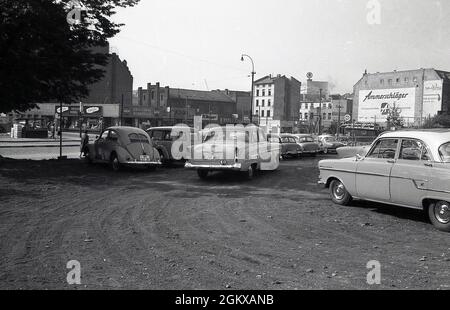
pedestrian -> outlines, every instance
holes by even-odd
[[[50,126],[51,134],[51,138],[54,139],[55,139],[55,124],[53,121]]]
[[[86,148],[89,142],[89,137],[88,132],[89,131],[85,130],[83,135],[81,139],[80,148],[80,157],[81,159],[82,155],[86,156]]]

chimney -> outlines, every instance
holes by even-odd
[[[160,105],[160,84],[158,81],[156,84],[156,89],[155,93],[156,99],[155,97],[156,101],[156,106],[159,107]]]
[[[138,90],[138,105],[140,106],[142,105],[143,97],[142,95],[143,91],[142,87],[139,87]]]
[[[146,104],[147,106],[151,106],[151,83],[147,83],[147,97]]]

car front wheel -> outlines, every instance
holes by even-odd
[[[331,197],[333,202],[340,205],[347,205],[351,202],[352,198],[351,196],[346,189],[344,185],[341,181],[337,180],[333,180],[330,185],[330,191]]]
[[[438,229],[445,232],[450,232],[450,203],[445,201],[439,201],[434,203],[433,203],[429,206],[428,211],[428,215],[433,225]]]

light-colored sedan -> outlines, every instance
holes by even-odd
[[[337,153],[337,149],[341,147],[345,146],[345,144],[341,142],[337,141],[335,137],[330,135],[322,135],[317,138],[321,152],[325,154],[332,153]]]
[[[201,132],[203,143],[193,146],[193,157],[186,162],[185,167],[188,169],[196,170],[198,175],[202,179],[206,179],[209,173],[215,171],[238,171],[245,175],[247,179],[252,179],[256,171],[261,170],[275,170],[279,167],[280,147],[279,143],[272,143],[268,141],[267,137],[261,128],[254,126],[246,128],[238,127],[233,128],[225,127],[218,127],[206,129]]]
[[[151,139],[145,131],[141,129],[132,127],[110,127],[102,132],[92,144],[88,144],[84,152],[86,160],[91,163],[109,163],[114,171],[118,171],[121,166],[125,166],[146,167],[152,169],[161,164],[159,152],[153,146]]]
[[[319,154],[320,148],[320,147],[319,143],[317,143],[312,135],[304,134],[295,134],[294,137],[296,138],[296,142],[300,145],[301,149],[301,155],[305,154],[307,155],[316,156],[318,152]]]
[[[419,209],[427,211],[430,221],[440,230],[450,232],[450,130],[424,130],[422,131],[405,131],[389,132],[378,137],[371,146],[366,155],[334,160],[324,160],[319,162],[320,176],[320,183],[329,188],[332,201],[341,205],[348,205],[352,199],[358,199],[390,204],[398,206]]]

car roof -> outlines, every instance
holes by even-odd
[[[450,129],[432,129],[430,130],[422,129],[420,130],[403,130],[386,132],[381,134],[377,139],[378,140],[382,138],[401,138],[418,139],[422,141],[430,147],[434,158],[437,159],[440,157],[438,153],[439,147],[446,143],[450,142]]]
[[[123,134],[130,133],[141,133],[146,132],[144,130],[136,127],[118,126],[114,126],[106,129],[107,130],[114,130],[118,132],[119,133],[125,133]]]

